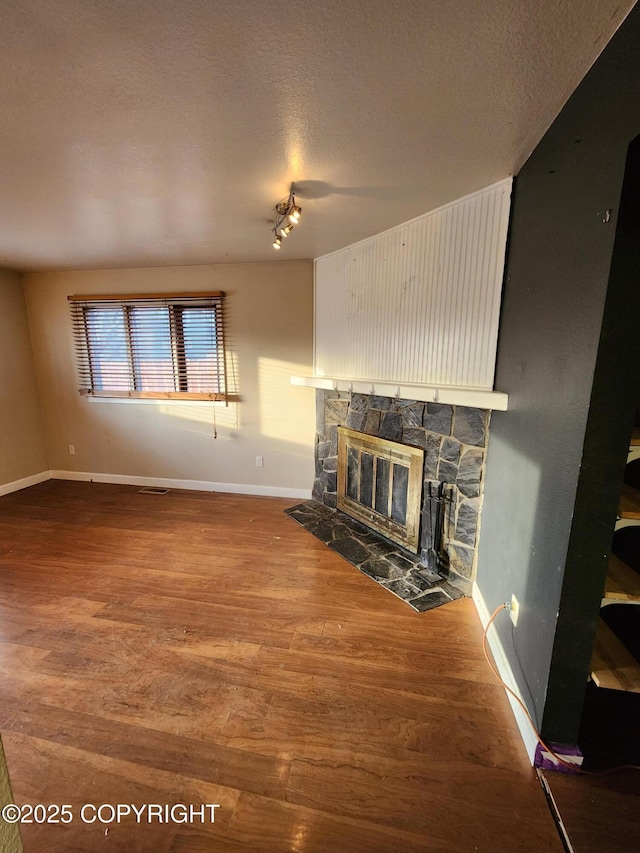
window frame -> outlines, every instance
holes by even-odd
[[[88,397],[126,398],[131,399],[162,399],[228,401],[224,325],[224,291],[211,292],[150,294],[97,295],[67,296],[71,306],[73,330],[79,377],[79,393]],[[132,311],[136,308],[168,308],[168,339],[164,334],[159,339],[170,344],[174,390],[142,390],[143,381],[137,364],[135,332],[132,327]],[[96,377],[97,354],[89,332],[88,311],[122,309],[124,320],[123,327],[126,347],[130,389],[96,388],[99,383]],[[215,343],[215,370],[211,373],[212,384],[218,385],[216,390],[202,391],[190,391],[186,351],[190,340],[185,335],[183,319],[184,310],[204,310],[211,316]]]

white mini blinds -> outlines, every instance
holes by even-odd
[[[80,393],[98,396],[226,400],[223,318],[223,292],[205,293],[99,296],[69,296],[78,368]]]

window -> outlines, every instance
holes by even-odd
[[[79,374],[80,392],[87,395],[108,396],[209,399],[226,400],[223,328],[223,292],[212,293],[141,296],[70,296],[71,309]]]

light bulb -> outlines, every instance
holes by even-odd
[[[281,233],[283,237],[288,237],[288,236],[294,226],[291,224],[289,224],[283,228],[281,232]]]
[[[282,237],[279,235],[277,235],[276,238],[273,243],[273,248],[277,250],[281,249],[282,241]]]

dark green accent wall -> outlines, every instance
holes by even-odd
[[[619,282],[612,287],[606,315],[611,321],[603,325],[628,145],[640,132],[640,7],[635,7],[516,177],[503,300],[495,388],[509,393],[509,412],[492,414],[478,563],[478,586],[490,610],[515,594],[520,602],[519,624],[514,631],[506,613],[498,617],[496,625],[506,654],[529,709],[547,737],[570,742],[576,739],[594,629],[612,532],[630,422],[626,400],[618,412],[619,395],[609,390],[608,375],[616,370],[608,364],[627,331],[617,335],[614,322],[624,313],[625,287]],[[610,336],[599,352],[601,330]]]

